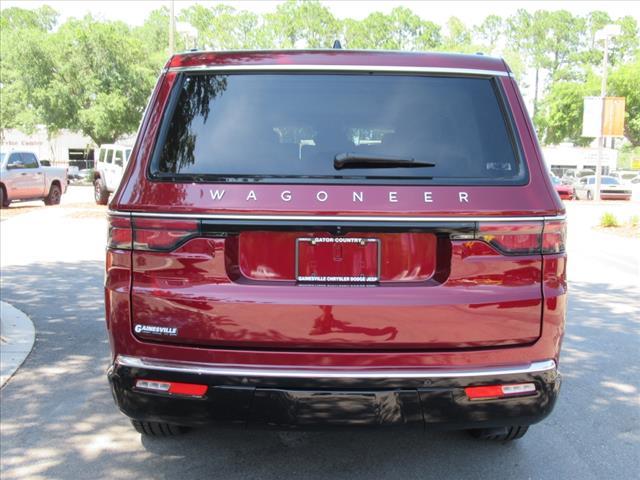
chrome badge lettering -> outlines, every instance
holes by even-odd
[[[399,203],[407,196],[403,192],[397,191],[389,191],[385,194],[388,204]],[[320,190],[310,195],[316,200],[323,203],[329,199],[329,193],[324,190]],[[216,189],[214,190],[209,190],[209,194],[212,200],[217,201],[222,201],[226,192],[224,189],[220,190]],[[422,201],[425,203],[435,203],[437,193],[430,191],[424,191],[422,194]],[[364,191],[351,191],[351,199],[352,203],[364,203]],[[282,202],[291,202],[293,199],[293,192],[290,190],[284,190],[279,193],[279,197]],[[469,192],[459,191],[457,194],[457,201],[461,204],[465,204],[470,202]],[[251,190],[242,196],[246,202],[254,202],[259,200],[255,190]]]
[[[164,327],[148,325],[136,324],[134,328],[135,333],[149,334],[169,336],[177,336],[179,330],[175,327]]]

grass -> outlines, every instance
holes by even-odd
[[[618,227],[619,223],[617,219],[614,214],[609,212],[604,212],[600,220],[600,226],[605,228]]]

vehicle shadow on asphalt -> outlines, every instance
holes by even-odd
[[[114,406],[105,376],[109,355],[103,308],[103,264],[97,260],[79,263],[46,263],[6,267],[2,272],[1,297],[30,315],[36,327],[36,345],[23,366],[1,391],[2,478],[7,480],[35,476],[46,478],[153,478],[208,477],[279,478],[296,476],[306,478],[348,477],[353,478],[425,478],[429,477],[460,478],[505,475],[515,478],[567,477],[603,478],[632,473],[639,443],[637,398],[638,394],[638,300],[628,289],[593,283],[572,283],[568,325],[561,365],[565,380],[556,410],[545,422],[533,427],[522,440],[508,444],[475,441],[463,433],[414,430],[347,430],[318,432],[278,431],[215,427],[197,429],[181,437],[164,439],[141,438]],[[599,462],[592,453],[596,444],[598,449]]]

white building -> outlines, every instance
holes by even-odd
[[[543,156],[548,169],[557,175],[562,177],[567,170],[573,170],[590,169],[595,171],[597,166],[599,152],[598,148],[584,147],[576,147],[571,144],[561,144],[556,146],[542,147]],[[602,173],[606,174],[617,169],[618,151],[610,148],[604,148],[602,155]]]
[[[33,133],[28,134],[16,129],[6,129],[0,132],[0,149],[4,150],[17,149],[23,149],[36,153],[41,160],[49,160],[52,165],[67,164],[75,164],[83,168],[92,167],[93,155],[96,146],[90,138],[79,133],[67,130],[63,130],[49,137],[47,129],[43,126],[39,126]],[[90,163],[83,166],[82,163]]]

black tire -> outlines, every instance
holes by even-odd
[[[588,190],[586,196],[587,200],[591,201],[592,199],[593,201],[593,194],[592,196],[591,191]]]
[[[189,429],[187,427],[159,422],[151,422],[131,420],[131,422],[136,431],[143,435],[158,437],[167,437],[179,435],[186,433]]]
[[[49,194],[45,197],[44,202],[46,206],[56,205],[60,204],[62,193],[60,186],[56,183],[53,183],[50,188]]]
[[[507,427],[494,429],[477,429],[469,430],[469,434],[473,437],[478,439],[496,441],[510,441],[522,438],[528,430],[529,426],[511,426]]]
[[[11,200],[6,199],[6,194],[4,188],[5,187],[0,187],[0,208],[6,208],[10,206]]]
[[[96,204],[101,205],[107,205],[109,197],[109,193],[106,186],[101,178],[97,178],[94,182],[94,197]]]

